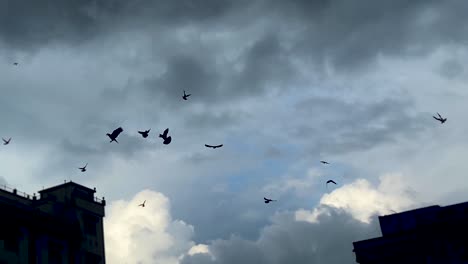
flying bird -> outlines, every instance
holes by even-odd
[[[185,100],[187,100],[187,98],[192,94],[186,94],[185,89],[184,91],[184,95],[181,97]]]
[[[143,138],[147,138],[149,133],[151,129],[144,131],[138,131],[138,133],[142,135]]]
[[[80,172],[85,172],[86,170],[86,168],[88,164],[87,162],[86,165],[84,167],[78,168],[82,171]]]
[[[269,204],[267,203],[274,201],[278,201],[276,200],[269,199],[264,197],[264,200],[265,204]]]
[[[438,117],[433,116],[433,118],[439,121],[440,123],[441,121],[441,124],[445,123],[447,120],[447,118],[443,118],[439,113],[437,113]]]
[[[18,64],[18,62],[14,62],[13,65],[17,66]]]
[[[145,207],[145,205],[146,199],[143,203],[138,205],[138,206]]]
[[[206,147],[215,149],[218,148],[222,147],[223,145],[224,144],[216,145],[216,146],[205,144]]]
[[[2,144],[4,145],[8,145],[10,142],[11,138],[10,138],[7,140],[6,141],[3,137],[2,139],[4,143]]]
[[[325,161],[319,161],[323,164],[331,164],[329,162]]]
[[[105,134],[111,139],[110,143],[112,143],[114,141],[118,143],[120,143],[116,140],[119,135],[119,134],[123,132],[123,129],[120,127],[116,129],[110,134],[109,133]]]
[[[163,144],[168,145],[171,141],[171,136],[167,136],[168,132],[169,132],[169,128],[165,129],[167,130],[164,130],[163,134],[159,134],[160,139],[161,138],[163,138],[164,142],[163,140]]]
[[[326,184],[331,183],[336,184],[334,185],[338,184],[336,182],[332,180],[328,180],[326,183]]]

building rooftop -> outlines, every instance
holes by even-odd
[[[96,192],[96,189],[91,189],[87,187],[71,181],[68,182],[44,189],[40,191],[39,192],[39,193],[43,193],[48,192],[67,187],[75,187],[94,193]]]

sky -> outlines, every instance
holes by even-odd
[[[177,0],[106,0],[46,1],[6,0],[0,3],[0,137],[12,139],[10,145],[0,145],[0,182],[29,194],[71,180],[97,190],[97,196],[106,198],[105,234],[106,258],[109,263],[207,264],[250,263],[356,263],[351,242],[380,236],[377,216],[435,204],[446,205],[468,201],[467,161],[468,123],[464,121],[468,106],[468,72],[463,62],[468,60],[468,2],[461,0],[434,1],[312,0],[207,0],[203,1]],[[110,143],[106,134],[121,126],[124,131],[118,138],[119,144]],[[167,128],[173,140],[165,146],[157,135]],[[437,112],[449,119],[443,125],[432,118]],[[136,131],[151,129],[150,136],[144,140]],[[223,144],[223,148],[207,149],[203,144]],[[263,196],[279,200],[264,205]],[[184,90],[191,95],[186,102],[181,98]],[[77,169],[87,163],[87,171],[83,173]],[[324,184],[332,178],[338,185]],[[146,208],[137,207],[145,199]]]

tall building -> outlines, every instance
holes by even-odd
[[[66,183],[39,191],[39,196],[32,196],[19,192],[15,189],[9,189],[4,186],[0,186],[0,264],[46,263],[53,264],[59,263],[68,264],[105,264],[103,226],[105,201],[94,197],[95,189],[91,189],[73,182]]]
[[[439,264],[460,263],[468,263],[468,202],[442,207],[437,205],[385,216],[379,216],[382,237],[375,238],[356,242],[353,243],[357,263],[364,264],[372,264],[376,263],[383,264],[397,263],[402,264],[435,263]]]

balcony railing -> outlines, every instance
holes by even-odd
[[[11,193],[30,200],[35,200],[40,199],[40,195],[38,196],[35,195],[37,194],[31,195],[24,192],[19,191],[15,188],[9,186],[5,184],[1,184],[0,187],[0,189]],[[96,197],[92,197],[94,198],[94,202],[104,205],[106,205],[106,201],[105,201],[104,197],[100,198]]]
[[[5,184],[1,185],[0,184],[0,189],[1,189],[5,191],[10,192],[16,195],[20,196],[24,198],[30,199],[34,199],[32,198],[34,197],[24,192],[19,191],[15,188],[9,186]]]

